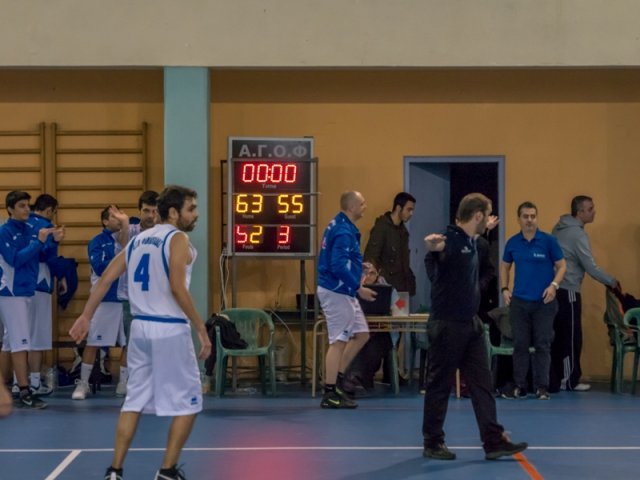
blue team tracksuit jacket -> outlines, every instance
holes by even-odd
[[[88,245],[88,253],[92,271],[92,286],[97,281],[97,277],[101,276],[110,262],[115,256],[115,240],[111,231],[105,228],[102,232],[93,238]],[[118,279],[111,284],[111,286],[101,302],[119,302],[117,297]]]
[[[318,285],[326,289],[339,293],[355,297],[360,285],[362,270],[362,255],[360,249],[360,242],[361,234],[357,228],[344,213],[340,212],[329,224],[324,233],[320,253],[318,267]]]
[[[10,219],[0,227],[0,296],[33,296],[37,285],[39,266],[40,259],[48,259],[55,255],[56,250],[53,246],[54,242],[49,243],[49,238],[44,244],[38,240],[38,234],[39,228],[35,228],[30,221],[24,222]]]

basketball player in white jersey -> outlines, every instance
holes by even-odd
[[[141,412],[173,417],[162,467],[156,474],[155,480],[185,480],[184,473],[176,467],[179,455],[191,431],[196,415],[202,408],[202,399],[200,377],[188,321],[197,332],[201,347],[198,358],[207,358],[211,351],[211,345],[203,322],[196,309],[188,290],[192,267],[197,254],[186,233],[194,228],[198,215],[195,191],[179,186],[167,186],[158,199],[158,207],[161,223],[139,234],[111,262],[93,289],[82,314],[77,319],[69,333],[75,341],[80,342],[87,336],[92,316],[109,287],[122,273],[127,272],[129,296],[133,318],[128,356],[129,372],[127,392],[117,427],[113,461],[105,475],[105,480],[122,480],[125,455],[135,434]]]

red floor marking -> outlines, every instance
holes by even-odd
[[[525,470],[532,480],[545,480],[535,468],[522,453],[518,453],[513,456],[519,463],[521,467]]]

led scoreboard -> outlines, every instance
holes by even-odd
[[[316,205],[316,161],[312,158],[313,140],[309,138],[291,139],[234,138],[229,139],[229,173],[228,215],[229,221],[228,242],[234,255],[307,257],[314,256]]]

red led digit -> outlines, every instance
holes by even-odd
[[[278,245],[288,245],[290,242],[290,232],[291,226],[281,225],[278,228]]]
[[[235,232],[235,238],[236,242],[238,245],[242,245],[246,244],[248,239],[248,235],[246,231],[246,226],[244,225],[236,225]]]
[[[297,174],[297,165],[295,164],[286,164],[284,172],[284,182],[287,183],[294,183],[296,182]]]
[[[254,181],[255,171],[255,165],[251,163],[244,163],[242,169],[242,182],[245,183],[251,183]]]
[[[277,183],[281,183],[282,182],[283,172],[283,168],[282,164],[277,163],[272,165],[271,174],[271,182],[275,184]]]
[[[265,183],[268,181],[269,177],[269,165],[265,163],[261,163],[257,165],[256,182],[261,183]]]

